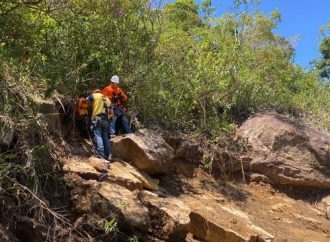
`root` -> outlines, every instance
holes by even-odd
[[[89,240],[87,241],[92,241],[92,239],[85,231],[85,235],[73,227],[71,221],[64,216],[60,214],[48,207],[46,203],[42,200],[33,192],[27,187],[21,184],[15,180],[7,176],[4,177],[19,187],[24,191],[26,192],[35,199],[39,203],[37,207],[45,211],[54,218],[54,223],[53,221],[52,227],[59,228],[67,227],[70,231],[74,231],[75,232],[84,239]],[[39,218],[38,221],[42,221],[44,219]]]

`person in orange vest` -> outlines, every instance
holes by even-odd
[[[112,109],[110,100],[102,94],[102,91],[96,88],[91,95],[86,98],[92,103],[92,113],[91,117],[92,123],[92,129],[94,136],[93,138],[96,150],[96,154],[99,158],[103,158],[109,160],[112,158],[112,154],[111,147],[108,134],[109,134],[109,119],[112,114]]]
[[[77,98],[76,99],[76,110],[79,115],[80,116],[84,116],[88,115],[89,102],[86,98],[87,94],[85,97],[82,95]]]
[[[122,127],[124,131],[125,134],[131,133],[131,129],[126,115],[125,112],[126,110],[124,106],[124,102],[126,102],[128,98],[127,96],[118,85],[119,83],[119,78],[117,75],[113,75],[115,76],[112,76],[110,84],[103,89],[103,95],[109,98],[110,99],[114,114],[111,119],[110,122],[110,127],[109,132],[111,136],[117,135],[118,134],[118,130],[116,128],[116,123],[119,123]]]
[[[89,117],[89,108],[90,102],[86,99],[87,97],[87,95],[83,94],[76,98],[76,113],[75,118],[76,126],[80,133],[84,138],[88,138],[91,137],[91,133],[89,127],[90,127],[89,123],[90,118]]]

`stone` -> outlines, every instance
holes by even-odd
[[[190,232],[200,239],[210,242],[215,242],[219,241],[228,242],[242,242],[249,241],[249,237],[245,237],[242,235],[236,233],[228,228],[225,228],[207,219],[203,216],[200,214],[196,212],[191,212],[190,215],[191,223],[190,228]]]
[[[107,164],[104,162],[106,161],[96,157],[90,157],[87,161],[88,163],[98,171],[101,172],[107,172],[108,170]]]
[[[327,206],[326,209],[326,218],[330,220],[330,206]]]
[[[324,216],[328,219],[330,219],[330,196],[326,196],[324,197],[323,197],[319,203],[315,204],[316,211],[320,214],[318,215]]]
[[[75,173],[69,173],[65,174],[64,179],[71,189],[70,190],[71,201],[73,205],[75,211],[79,214],[90,214],[94,212],[95,208],[100,207],[99,203],[104,203],[100,198],[98,191],[100,183],[94,180],[89,180],[81,179],[81,177]]]
[[[174,154],[173,149],[166,143],[164,139],[155,132],[151,130],[145,129],[141,129],[135,133],[119,136],[112,139],[112,146],[113,156],[115,157],[131,163],[140,170],[147,172],[149,174],[162,174],[166,173],[169,167],[171,159],[172,161]]]
[[[321,203],[326,204],[324,205],[330,206],[330,196],[328,196],[324,197],[321,201]]]
[[[66,172],[75,173],[79,175],[81,177],[88,180],[88,179],[92,179],[97,180],[99,177],[101,173],[96,170],[92,165],[84,162],[66,162],[63,167],[63,171]]]
[[[273,181],[268,177],[264,175],[256,173],[252,173],[251,175],[250,173],[250,181],[259,183],[261,182],[271,184],[273,184]]]
[[[189,138],[185,137],[181,134],[173,133],[163,133],[162,137],[163,137],[168,144],[174,149],[174,158],[177,159],[189,161],[198,163],[202,160],[203,156],[203,152],[201,148],[198,143]]]
[[[243,211],[238,207],[233,204],[220,203],[214,198],[206,195],[204,196],[193,197],[189,196],[181,196],[180,198],[191,210],[189,217],[190,219],[189,232],[202,241],[208,241],[212,242],[221,241],[225,242],[246,241],[272,241],[275,237],[269,232],[268,232],[252,219],[248,213]]]
[[[162,198],[148,193],[141,192],[139,195],[140,199],[144,205],[148,208],[150,217],[149,232],[155,234],[159,238],[166,241],[184,241],[187,235],[190,221],[189,215],[190,213],[190,208],[186,206],[183,202],[176,198],[170,197],[166,198]]]
[[[237,131],[237,138],[246,149],[244,156],[252,159],[242,160],[245,170],[265,175],[277,184],[326,189],[330,189],[330,136],[324,134],[290,120],[276,113],[269,113],[252,117],[245,122]],[[238,162],[237,167],[242,166]]]
[[[240,212],[235,212],[236,210],[230,208],[230,213],[233,213],[226,219],[234,219],[235,221],[231,226],[222,218],[219,217],[219,215],[211,216],[198,211],[192,211],[190,214],[190,225],[189,232],[196,236],[198,238],[208,242],[216,242],[220,241],[225,242],[243,242],[248,241],[252,242],[263,241],[272,241],[275,237],[261,228],[251,223],[247,216],[239,211]],[[224,216],[227,217],[228,213]],[[224,211],[218,211],[221,213]]]
[[[106,181],[112,183],[122,186],[130,190],[131,191],[137,190],[141,190],[143,189],[143,185],[142,181],[130,173],[122,169],[122,166],[117,162],[115,162],[110,165],[109,170],[109,175]]]
[[[15,125],[13,121],[7,116],[0,115],[0,146],[9,147],[12,142],[14,135]]]
[[[146,232],[149,221],[148,209],[144,207],[137,197],[137,193],[135,193],[122,186],[105,182],[99,182],[95,180],[88,180],[82,179],[75,173],[68,173],[63,177],[70,188],[71,201],[75,212],[82,215],[85,214],[88,222],[93,224],[98,220],[97,227],[100,226],[103,230],[101,221],[108,221],[115,219],[116,222],[120,231],[130,233],[135,229],[136,229],[142,232]],[[80,222],[76,221],[76,226],[79,226]]]
[[[176,161],[172,163],[174,163],[173,166],[174,167],[177,174],[181,174],[185,176],[186,177],[193,178],[198,169],[198,165],[196,168],[196,164],[193,163],[188,161],[189,162],[182,160],[174,160]]]
[[[152,179],[149,175],[142,171],[140,171],[131,165],[126,162],[119,160],[118,160],[114,162],[109,166],[109,175],[108,180],[119,185],[121,185],[129,189],[130,190],[134,190],[136,189],[141,190],[144,188],[151,190],[158,190],[159,188],[158,184],[158,180]]]
[[[201,149],[198,144],[190,140],[183,140],[176,149],[175,152],[175,156],[173,156],[177,159],[187,160],[195,162],[201,162],[201,161],[203,157],[203,153],[201,150]]]
[[[149,222],[149,218],[148,209],[144,207],[142,203],[137,199],[137,195],[129,190],[121,186],[114,184],[105,183],[101,183],[100,187],[98,192],[100,196],[107,200],[107,205],[111,204],[113,208],[110,210],[114,210],[118,213],[122,214],[125,221],[128,224],[142,231],[146,231]],[[103,216],[107,216],[109,215],[106,209],[104,209]],[[100,208],[100,212],[102,213],[103,208]]]

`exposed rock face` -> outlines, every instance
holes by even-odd
[[[314,130],[297,124],[289,120],[278,114],[266,114],[253,117],[246,121],[239,129],[237,135],[240,140],[247,142],[247,156],[242,161],[245,168],[254,172],[265,175],[276,183],[298,186],[322,188],[326,189],[330,188],[330,137]]]
[[[318,208],[319,210],[324,212],[325,213],[325,217],[330,220],[330,196],[326,196],[328,197],[324,197],[318,205]]]
[[[200,147],[198,143],[195,142],[190,139],[184,137],[183,135],[177,134],[164,133],[162,136],[165,140],[174,150],[174,158],[189,161],[196,162],[200,162],[203,157],[203,152]]]
[[[148,222],[148,211],[137,198],[135,193],[121,186],[104,182],[98,182],[94,180],[89,180],[79,179],[79,176],[73,173],[65,174],[65,179],[72,189],[71,192],[71,200],[74,206],[75,211],[79,214],[93,214],[93,216],[89,216],[85,219],[91,224],[94,219],[97,224],[96,227],[100,226],[100,222],[104,219],[110,221],[111,219],[115,218],[118,223],[119,228],[124,231],[130,231],[134,228],[142,231],[146,231]],[[74,226],[79,227],[81,223],[82,225],[87,222],[81,219],[76,221]]]
[[[140,193],[140,198],[145,206],[148,208],[150,216],[149,232],[156,234],[158,238],[164,239],[166,241],[185,241],[188,232],[188,228],[190,221],[189,215],[190,211],[190,208],[186,206],[183,202],[176,198],[168,197],[170,198],[161,198],[155,195],[151,195],[146,193]]]
[[[144,188],[151,190],[158,190],[158,181],[152,178],[147,174],[138,170],[134,167],[127,163],[123,161],[119,160],[112,162],[109,166],[104,163],[104,160],[95,157],[91,157],[87,159],[77,160],[66,160],[63,169],[66,173],[73,173],[78,175],[82,178],[88,180],[98,180],[101,176],[107,174],[106,179],[102,180],[104,181],[116,184],[124,187],[132,191],[136,189],[141,190]]]
[[[258,183],[262,182],[266,183],[273,184],[273,181],[271,179],[264,175],[255,173],[251,173],[253,174],[248,174],[250,177],[250,181],[256,182]]]
[[[235,242],[242,242],[249,241],[248,237],[245,238],[240,235],[229,229],[224,228],[209,220],[198,213],[192,212],[190,216],[192,223],[190,231],[191,232],[196,236],[206,241],[221,241],[228,242],[226,241]]]
[[[122,214],[124,215],[124,217],[128,224],[143,231],[146,231],[149,219],[148,209],[143,206],[141,202],[137,199],[136,194],[123,187],[116,185],[117,184],[102,183],[102,184],[98,192],[101,196],[107,200],[108,202],[107,206],[110,204]],[[108,216],[106,209],[103,214],[103,216]]]
[[[112,140],[113,153],[114,157],[130,162],[136,166],[137,168],[150,174],[159,174],[166,173],[168,169],[170,161],[172,160],[174,154],[172,148],[166,143],[164,139],[154,132],[146,129],[142,129],[135,133],[130,134],[117,137]]]
[[[73,173],[77,174],[84,179],[88,179],[86,180],[92,179],[97,180],[101,173],[94,168],[94,167],[89,164],[85,162],[67,162],[63,167],[63,171],[67,173]]]
[[[326,209],[326,218],[330,220],[330,207],[329,205]]]
[[[263,229],[252,223],[252,222],[247,214],[233,207],[228,207],[216,205],[212,207],[205,204],[205,209],[201,207],[195,208],[190,208],[193,210],[190,214],[190,223],[189,232],[193,234],[204,241],[213,242],[221,241],[226,242],[243,242],[248,241],[252,242],[265,241],[273,241],[274,236]]]
[[[114,183],[118,184],[122,181],[122,185],[131,190],[137,189],[141,190],[144,188],[151,190],[157,190],[159,189],[157,180],[153,179],[147,174],[141,171],[139,171],[134,167],[123,161],[119,160],[114,162],[110,164],[109,171],[110,175],[108,179],[112,181]]]
[[[108,168],[104,161],[105,160],[103,160],[99,158],[94,157],[90,157],[89,159],[88,157],[87,164],[89,164],[90,165],[98,171],[101,172],[107,172],[108,170]]]
[[[3,146],[8,147],[11,143],[13,139],[14,133],[14,129],[15,125],[14,123],[9,117],[0,115],[0,146]]]
[[[300,205],[292,200],[273,196],[276,191],[268,190],[269,185],[252,183],[239,186],[223,186],[210,175],[193,169],[197,164],[179,157],[188,157],[188,153],[179,151],[191,146],[182,145],[178,140],[173,146],[175,153],[171,148],[172,156],[166,161],[176,157],[170,168],[177,168],[176,172],[172,172],[160,177],[161,182],[159,187],[158,181],[133,166],[142,160],[142,164],[150,165],[154,169],[154,164],[164,157],[168,146],[160,141],[146,130],[139,133],[115,138],[114,142],[124,158],[131,157],[131,164],[119,159],[114,159],[108,167],[102,159],[92,158],[71,157],[63,162],[66,182],[71,189],[71,201],[75,210],[79,216],[74,223],[74,227],[82,230],[89,226],[92,231],[103,231],[105,221],[111,221],[114,217],[120,231],[130,234],[139,233],[141,241],[211,241],[237,242],[244,241],[281,241],[285,239],[292,241],[299,241],[303,238],[318,241],[327,241],[328,227],[328,220],[324,217],[329,216],[327,198],[320,202],[317,210],[311,207],[308,211],[304,202]],[[271,135],[262,131],[255,133],[251,125],[253,139],[258,145],[251,143],[248,134],[245,138],[247,142],[246,152],[241,158],[243,166],[251,171],[246,173],[252,181],[267,183],[273,182],[278,184],[277,176],[270,176],[267,172],[269,168],[277,169],[278,164],[286,169],[297,168],[301,161],[290,159],[285,163],[281,162],[288,147],[302,149],[306,146],[307,138],[303,139],[296,138],[298,145],[285,136],[288,132],[281,133],[270,141],[266,141]],[[183,175],[190,172],[178,172],[181,168],[180,163],[192,164],[192,175]],[[288,153],[294,158],[299,157],[294,149]],[[158,143],[149,146],[150,139],[156,139]],[[100,181],[99,177],[107,173],[106,178]],[[157,190],[153,193],[142,189]],[[256,186],[250,190],[246,190],[249,186]],[[260,169],[261,164],[265,166],[265,170]],[[156,167],[159,174],[159,162]],[[321,155],[314,157],[316,161]],[[141,160],[134,160],[137,156]],[[321,145],[318,143],[311,147]],[[268,162],[273,166],[267,166]],[[257,150],[261,146],[261,151]]]
[[[184,240],[187,234],[187,227],[189,223],[189,210],[179,200],[172,198],[164,200],[155,194],[143,192],[139,192],[143,187],[154,190],[158,189],[157,182],[146,174],[140,171],[123,161],[117,160],[109,165],[108,178],[99,183],[97,180],[104,168],[103,160],[93,157],[81,161],[69,160],[64,161],[63,170],[66,172],[65,179],[68,185],[72,187],[71,194],[72,202],[77,212],[83,214],[94,214],[93,217],[82,217],[75,222],[75,226],[78,227],[86,223],[90,224],[102,220],[101,218],[115,218],[118,223],[119,228],[124,231],[131,231],[135,229],[146,232],[150,228],[160,238],[165,238],[171,241],[177,241],[178,238]],[[141,200],[145,201],[142,204]]]

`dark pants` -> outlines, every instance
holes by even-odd
[[[110,126],[109,133],[112,135],[118,135],[119,133],[120,128],[122,128],[124,133],[127,134],[132,133],[129,123],[129,122],[125,113],[122,109],[118,107],[114,107],[114,117],[111,118],[110,122]]]
[[[93,138],[96,150],[96,155],[101,158],[105,158],[107,159],[112,152],[108,134],[109,129],[108,120],[106,117],[94,117],[93,119],[92,117],[93,126],[93,130],[94,138]]]

